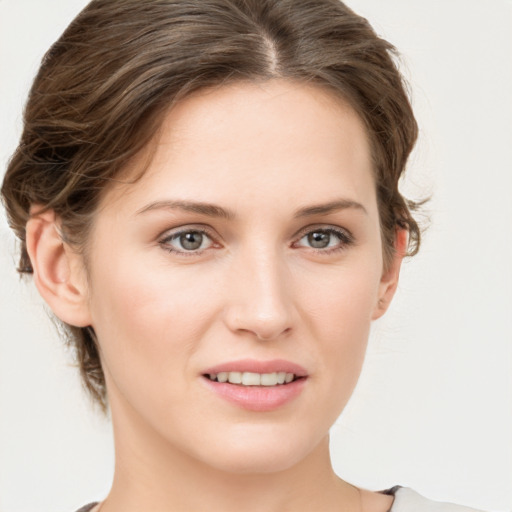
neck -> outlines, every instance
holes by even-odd
[[[317,510],[343,512],[360,512],[360,496],[357,489],[337,477],[332,469],[329,453],[329,441],[327,435],[304,459],[284,470],[267,473],[240,473],[223,470],[204,463],[170,446],[154,432],[148,432],[147,427],[127,428],[126,422],[122,423],[122,430],[114,419],[114,434],[116,445],[116,466],[113,484],[110,494],[101,507],[101,512],[134,512],[139,510],[165,512],[173,510],[192,510],[197,511],[222,510],[226,512],[278,512],[291,510],[295,512]]]

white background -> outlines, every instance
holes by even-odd
[[[400,289],[390,312],[374,329],[365,369],[354,397],[332,432],[333,463],[341,476],[356,484],[377,490],[398,484],[412,487],[431,498],[456,502],[491,511],[512,510],[512,2],[508,0],[352,0],[349,5],[370,20],[378,32],[401,49],[421,129],[420,143],[412,158],[405,190],[416,197],[433,193],[429,209],[431,224],[420,255],[405,264]],[[16,275],[13,237],[2,212],[0,222],[0,512],[71,512],[89,501],[102,498],[109,488],[113,466],[113,453],[109,423],[93,410],[81,391],[76,373],[30,281],[21,283]],[[29,86],[44,52],[87,1],[83,0],[0,0],[0,174],[19,137],[22,106]]]

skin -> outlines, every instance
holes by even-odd
[[[389,511],[392,497],[358,490],[334,475],[329,456],[328,431],[349,400],[361,371],[371,322],[385,312],[396,288],[406,235],[398,231],[395,258],[384,268],[376,196],[368,141],[362,122],[348,105],[320,88],[280,81],[257,84],[236,84],[190,96],[169,111],[153,146],[149,168],[135,185],[117,184],[105,193],[93,225],[86,272],[83,259],[58,237],[58,220],[51,211],[33,218],[27,225],[27,241],[38,288],[59,319],[78,326],[92,325],[98,337],[111,408],[116,448],[116,467],[113,488],[101,508],[102,512],[189,510],[260,511],[305,510]],[[205,385],[204,369],[229,361],[249,358],[258,360],[283,359],[302,365],[308,372],[301,395],[276,410],[262,412],[248,411],[219,397]],[[228,211],[230,218],[169,205],[178,201],[209,203]],[[200,250],[185,250],[176,232],[206,230]],[[312,248],[310,233],[321,231],[329,247]],[[128,175],[146,162],[149,154],[142,154],[126,171]],[[310,211],[313,206],[335,204],[337,209]]]

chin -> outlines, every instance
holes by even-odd
[[[223,439],[210,439],[213,450],[209,450],[208,463],[222,471],[239,474],[262,474],[286,471],[308,457],[314,450],[318,442],[314,444],[305,432],[302,436],[296,429],[291,436],[288,429],[284,432],[280,432],[281,428],[278,426],[263,428],[259,424],[258,428],[242,428]],[[202,459],[206,462],[206,452],[202,452]]]
[[[215,462],[216,469],[228,473],[243,475],[265,474],[283,472],[293,467],[303,458],[302,454],[292,451],[288,453],[263,453],[260,451],[252,451],[247,449],[240,453],[225,454],[224,458]]]

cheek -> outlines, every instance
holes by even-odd
[[[318,367],[323,375],[324,396],[328,402],[327,409],[333,411],[332,421],[338,416],[350,397],[359,377],[365,354],[372,316],[377,301],[380,271],[378,265],[365,264],[361,261],[360,265],[337,269],[322,282],[309,286],[309,293],[302,289],[302,296],[307,298],[302,307],[308,312],[303,316],[309,319],[309,327],[312,339],[317,343],[319,356]]]
[[[326,272],[311,273],[305,272],[300,287],[296,292],[297,297],[301,297],[299,303],[304,317],[309,319],[312,328],[318,329],[317,338],[332,340],[334,346],[338,345],[335,340],[343,340],[350,345],[350,339],[357,343],[360,339],[357,333],[367,332],[377,300],[380,281],[380,263],[368,258],[361,257],[355,264],[349,264],[333,268]]]
[[[135,380],[160,385],[170,380],[169,375],[184,376],[190,369],[188,364],[213,316],[215,306],[211,299],[212,293],[208,288],[195,280],[187,279],[183,272],[160,265],[154,266],[139,266],[136,257],[117,261],[98,269],[94,277],[95,285],[91,302],[93,324],[99,339],[104,367],[116,379],[119,386],[124,386]],[[174,383],[185,380],[176,378]]]

